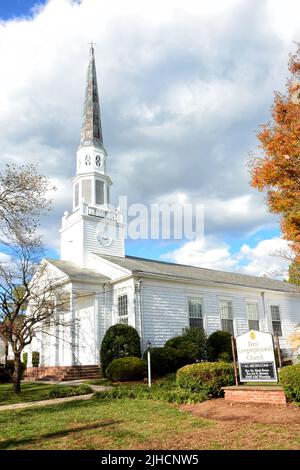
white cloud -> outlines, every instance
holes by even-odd
[[[182,247],[166,254],[162,256],[162,259],[178,263],[228,271],[237,271],[256,276],[282,277],[286,277],[289,261],[283,258],[281,254],[289,252],[288,243],[283,239],[276,237],[276,238],[259,241],[256,246],[252,248],[245,243],[238,252],[232,253],[229,245],[214,238],[207,238],[203,240],[198,240],[185,243]]]

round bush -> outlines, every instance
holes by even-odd
[[[159,347],[151,349],[151,370],[153,375],[159,377],[175,371],[180,367],[188,363],[187,353],[185,351],[181,351],[174,348],[168,347]],[[147,351],[145,351],[143,359],[147,361]]]
[[[8,360],[6,365],[5,369],[10,376],[12,378],[14,371],[14,360]],[[25,370],[26,368],[24,363],[22,361],[21,363],[21,379],[25,378],[24,377]]]
[[[106,370],[106,377],[113,381],[126,381],[142,379],[146,376],[146,366],[145,362],[141,359],[133,356],[129,356],[113,360],[108,366]]]
[[[165,347],[169,347],[174,348],[178,350],[185,351],[186,363],[191,363],[208,359],[207,358],[207,339],[206,334],[203,329],[197,327],[193,327],[185,330],[183,335],[172,338],[165,343]]]
[[[109,364],[115,359],[131,356],[140,357],[141,353],[140,338],[138,332],[133,327],[123,324],[116,324],[108,329],[102,341],[100,355],[102,370],[104,375]]]
[[[206,394],[208,398],[213,398],[222,396],[222,387],[232,385],[235,383],[234,374],[234,368],[232,364],[223,362],[204,362],[200,363],[185,366],[178,370],[176,376],[176,383],[182,388],[188,390],[193,393],[196,392],[201,392]]]
[[[292,401],[300,401],[300,364],[293,365],[287,366],[281,369],[279,379],[280,379],[280,383],[283,387],[285,393],[288,399]]]
[[[232,353],[231,338],[231,334],[227,332],[223,331],[216,331],[209,336],[207,342],[208,351],[209,359],[212,361],[216,361],[222,358],[223,353],[227,353],[228,356],[231,362],[232,360]]]

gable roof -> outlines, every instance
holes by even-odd
[[[289,283],[265,277],[257,277],[245,274],[221,271],[210,269],[186,265],[172,263],[130,256],[121,257],[98,255],[100,257],[129,270],[134,274],[142,275],[148,274],[162,276],[168,276],[176,279],[177,278],[214,283],[227,284],[245,287],[287,292],[297,293],[297,288]]]
[[[53,265],[65,274],[72,280],[84,281],[93,283],[94,282],[98,283],[105,282],[109,282],[110,278],[94,270],[80,267],[74,263],[67,261],[54,259],[46,258],[46,261]]]

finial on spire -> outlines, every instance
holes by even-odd
[[[80,146],[85,146],[94,145],[103,147],[103,143],[101,121],[99,100],[94,52],[94,48],[95,42],[90,43],[90,55],[86,83],[85,99],[83,113],[83,123],[81,133]]]

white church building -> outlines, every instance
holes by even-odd
[[[109,209],[110,193],[112,182],[107,170],[108,156],[103,143],[94,51],[91,45],[87,78],[81,137],[76,159],[76,174],[72,181],[73,187],[73,206],[71,214],[66,211],[62,219],[61,236],[61,260],[47,259],[42,261],[59,280],[69,295],[69,307],[63,312],[56,312],[66,316],[74,326],[68,331],[63,329],[54,335],[42,335],[34,340],[28,352],[40,351],[40,365],[52,371],[71,366],[98,366],[100,362],[100,347],[104,334],[111,325],[119,322],[134,326],[140,334],[142,349],[146,348],[148,340],[154,346],[163,346],[168,339],[182,333],[183,329],[192,326],[202,327],[208,335],[217,330],[225,330],[236,336],[252,329],[278,334],[281,347],[289,356],[291,352],[289,339],[300,320],[300,296],[296,288],[288,283],[264,277],[258,277],[134,257],[125,255],[124,228],[120,212]]]

